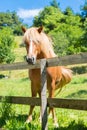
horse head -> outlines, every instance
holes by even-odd
[[[26,60],[29,64],[35,64],[36,62],[36,60],[38,56],[40,53],[41,47],[39,43],[40,43],[40,35],[43,29],[42,25],[41,27],[38,28],[32,27],[29,29],[24,28],[26,27],[22,27],[22,31],[24,32],[24,41],[26,48],[27,53]]]

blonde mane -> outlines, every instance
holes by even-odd
[[[47,53],[49,53],[53,56],[51,57],[56,57],[56,54],[55,54],[53,49],[51,37],[50,39],[43,31],[40,33],[38,32],[38,28],[34,27],[33,27],[29,29],[28,28],[24,35],[24,41],[29,42],[30,39],[33,39],[31,40],[35,42],[33,43],[40,44],[45,51],[47,51]]]

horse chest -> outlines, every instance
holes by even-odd
[[[29,76],[30,80],[37,81],[39,80],[40,82],[40,69],[31,69],[33,70],[29,70]]]

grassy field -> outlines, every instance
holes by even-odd
[[[39,113],[40,109],[39,107],[35,107],[33,114],[33,119],[32,123],[29,124],[25,124],[25,121],[27,117],[29,110],[29,106],[27,105],[16,105],[6,104],[6,103],[5,99],[0,105],[0,128],[4,128],[6,130],[41,130],[41,126],[39,120]],[[3,76],[4,74],[5,78],[0,78],[0,95],[5,96],[9,96],[7,95],[14,96],[31,96],[31,92],[30,88],[31,84],[29,78],[28,80],[28,75],[27,70],[16,70],[18,71],[13,71],[9,72],[9,71],[4,72],[0,72],[0,75]],[[56,108],[56,113],[59,123],[60,128],[55,128],[53,125],[52,119],[50,118],[48,118],[48,130],[87,130],[87,111],[70,110],[66,109],[62,109]],[[80,98],[87,99],[87,72],[86,74],[76,75],[74,75],[71,83],[64,87],[60,93],[58,95],[58,91],[55,92],[55,97],[60,98]],[[23,61],[25,59],[23,58],[26,54],[26,51],[24,47],[19,47],[22,42],[22,38],[20,37],[16,37],[16,41],[18,45],[18,46],[14,51],[16,55],[16,59],[15,62]],[[7,77],[10,76],[10,78]]]
[[[12,113],[10,114],[11,117],[9,117],[6,119],[5,120],[6,116],[3,120],[4,120],[4,122],[3,124],[1,120],[0,122],[0,126],[6,128],[6,130],[40,130],[42,126],[38,125],[39,118],[39,114],[40,108],[36,106],[33,115],[33,120],[31,124],[27,125],[24,124],[25,121],[29,110],[29,106],[25,105],[10,105],[10,107],[7,106],[7,108],[5,111],[11,107],[11,109],[15,114],[12,115]],[[28,78],[27,71],[28,70],[24,70],[22,71],[12,71],[11,74],[12,75],[11,78],[0,79],[0,95],[6,96],[5,95],[23,96],[31,96],[30,87],[30,82]],[[60,127],[58,130],[86,130],[87,128],[87,113],[86,111],[82,111],[72,110],[62,109],[56,108],[56,114],[58,118]],[[73,76],[72,82],[62,89],[62,91],[58,94],[57,95],[58,91],[55,93],[56,97],[61,98],[82,98],[87,99],[87,74],[83,74],[81,75],[77,75]],[[54,128],[52,121],[52,119],[48,119],[49,130],[55,130],[58,128]],[[3,106],[1,106],[1,111],[2,109],[4,110]],[[7,115],[9,115],[9,114],[7,112]],[[7,111],[9,112],[11,110]],[[1,118],[2,119],[2,115]],[[6,104],[5,105],[6,107]]]

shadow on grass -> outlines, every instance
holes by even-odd
[[[29,78],[27,76],[26,78],[22,78],[21,81],[24,82],[29,80]]]
[[[87,79],[84,79],[82,83],[87,83]]]
[[[79,81],[77,80],[73,81],[72,84],[75,84],[82,83],[80,84],[87,83],[87,79],[84,79],[80,80]]]
[[[40,130],[41,128],[41,126],[40,125],[39,126],[37,121],[35,121],[35,120],[28,124],[26,123],[25,122],[27,118],[27,115],[20,115],[12,117],[7,120],[5,120],[1,118],[0,119],[0,128],[3,128],[7,130],[7,129],[10,130]],[[39,121],[39,125],[41,123]]]
[[[72,98],[75,97],[73,98],[82,97],[84,98],[84,95],[87,95],[87,90],[79,90],[78,92],[74,93],[71,94],[65,97],[66,98]]]
[[[15,119],[19,122],[25,122],[27,118],[27,115],[17,115],[19,116],[14,116],[8,117],[10,118],[6,120],[12,120],[10,119],[14,120]],[[5,118],[1,117],[0,118],[0,127],[4,126],[6,123],[6,122]]]
[[[42,127],[38,125],[40,125],[40,122],[36,123],[36,121],[35,121],[32,123],[26,124],[24,123],[27,117],[27,115],[19,115],[14,117],[13,118],[13,123],[15,123],[15,124],[15,126],[12,125],[14,125],[14,124],[9,124],[10,126],[9,126],[4,127],[7,128],[9,128],[9,130],[15,130],[13,129],[20,130],[40,130],[41,128]],[[87,126],[85,126],[83,121],[79,121],[77,124],[75,121],[73,121],[66,127],[61,127],[61,124],[59,128],[53,128],[53,126],[48,126],[48,130],[87,130]],[[2,125],[0,125],[0,128],[3,128],[3,126],[7,125],[5,124],[5,120]],[[2,119],[0,117],[0,124],[1,124]],[[11,128],[9,127],[12,126],[12,127]]]
[[[75,123],[75,121],[73,121],[66,127],[54,128],[54,130],[87,130],[87,128],[84,124],[83,121],[79,121],[78,123],[79,124]]]
[[[0,79],[7,78],[8,78],[8,76],[1,74],[0,75]]]
[[[79,66],[71,68],[74,73],[79,74],[87,73],[87,66]]]

